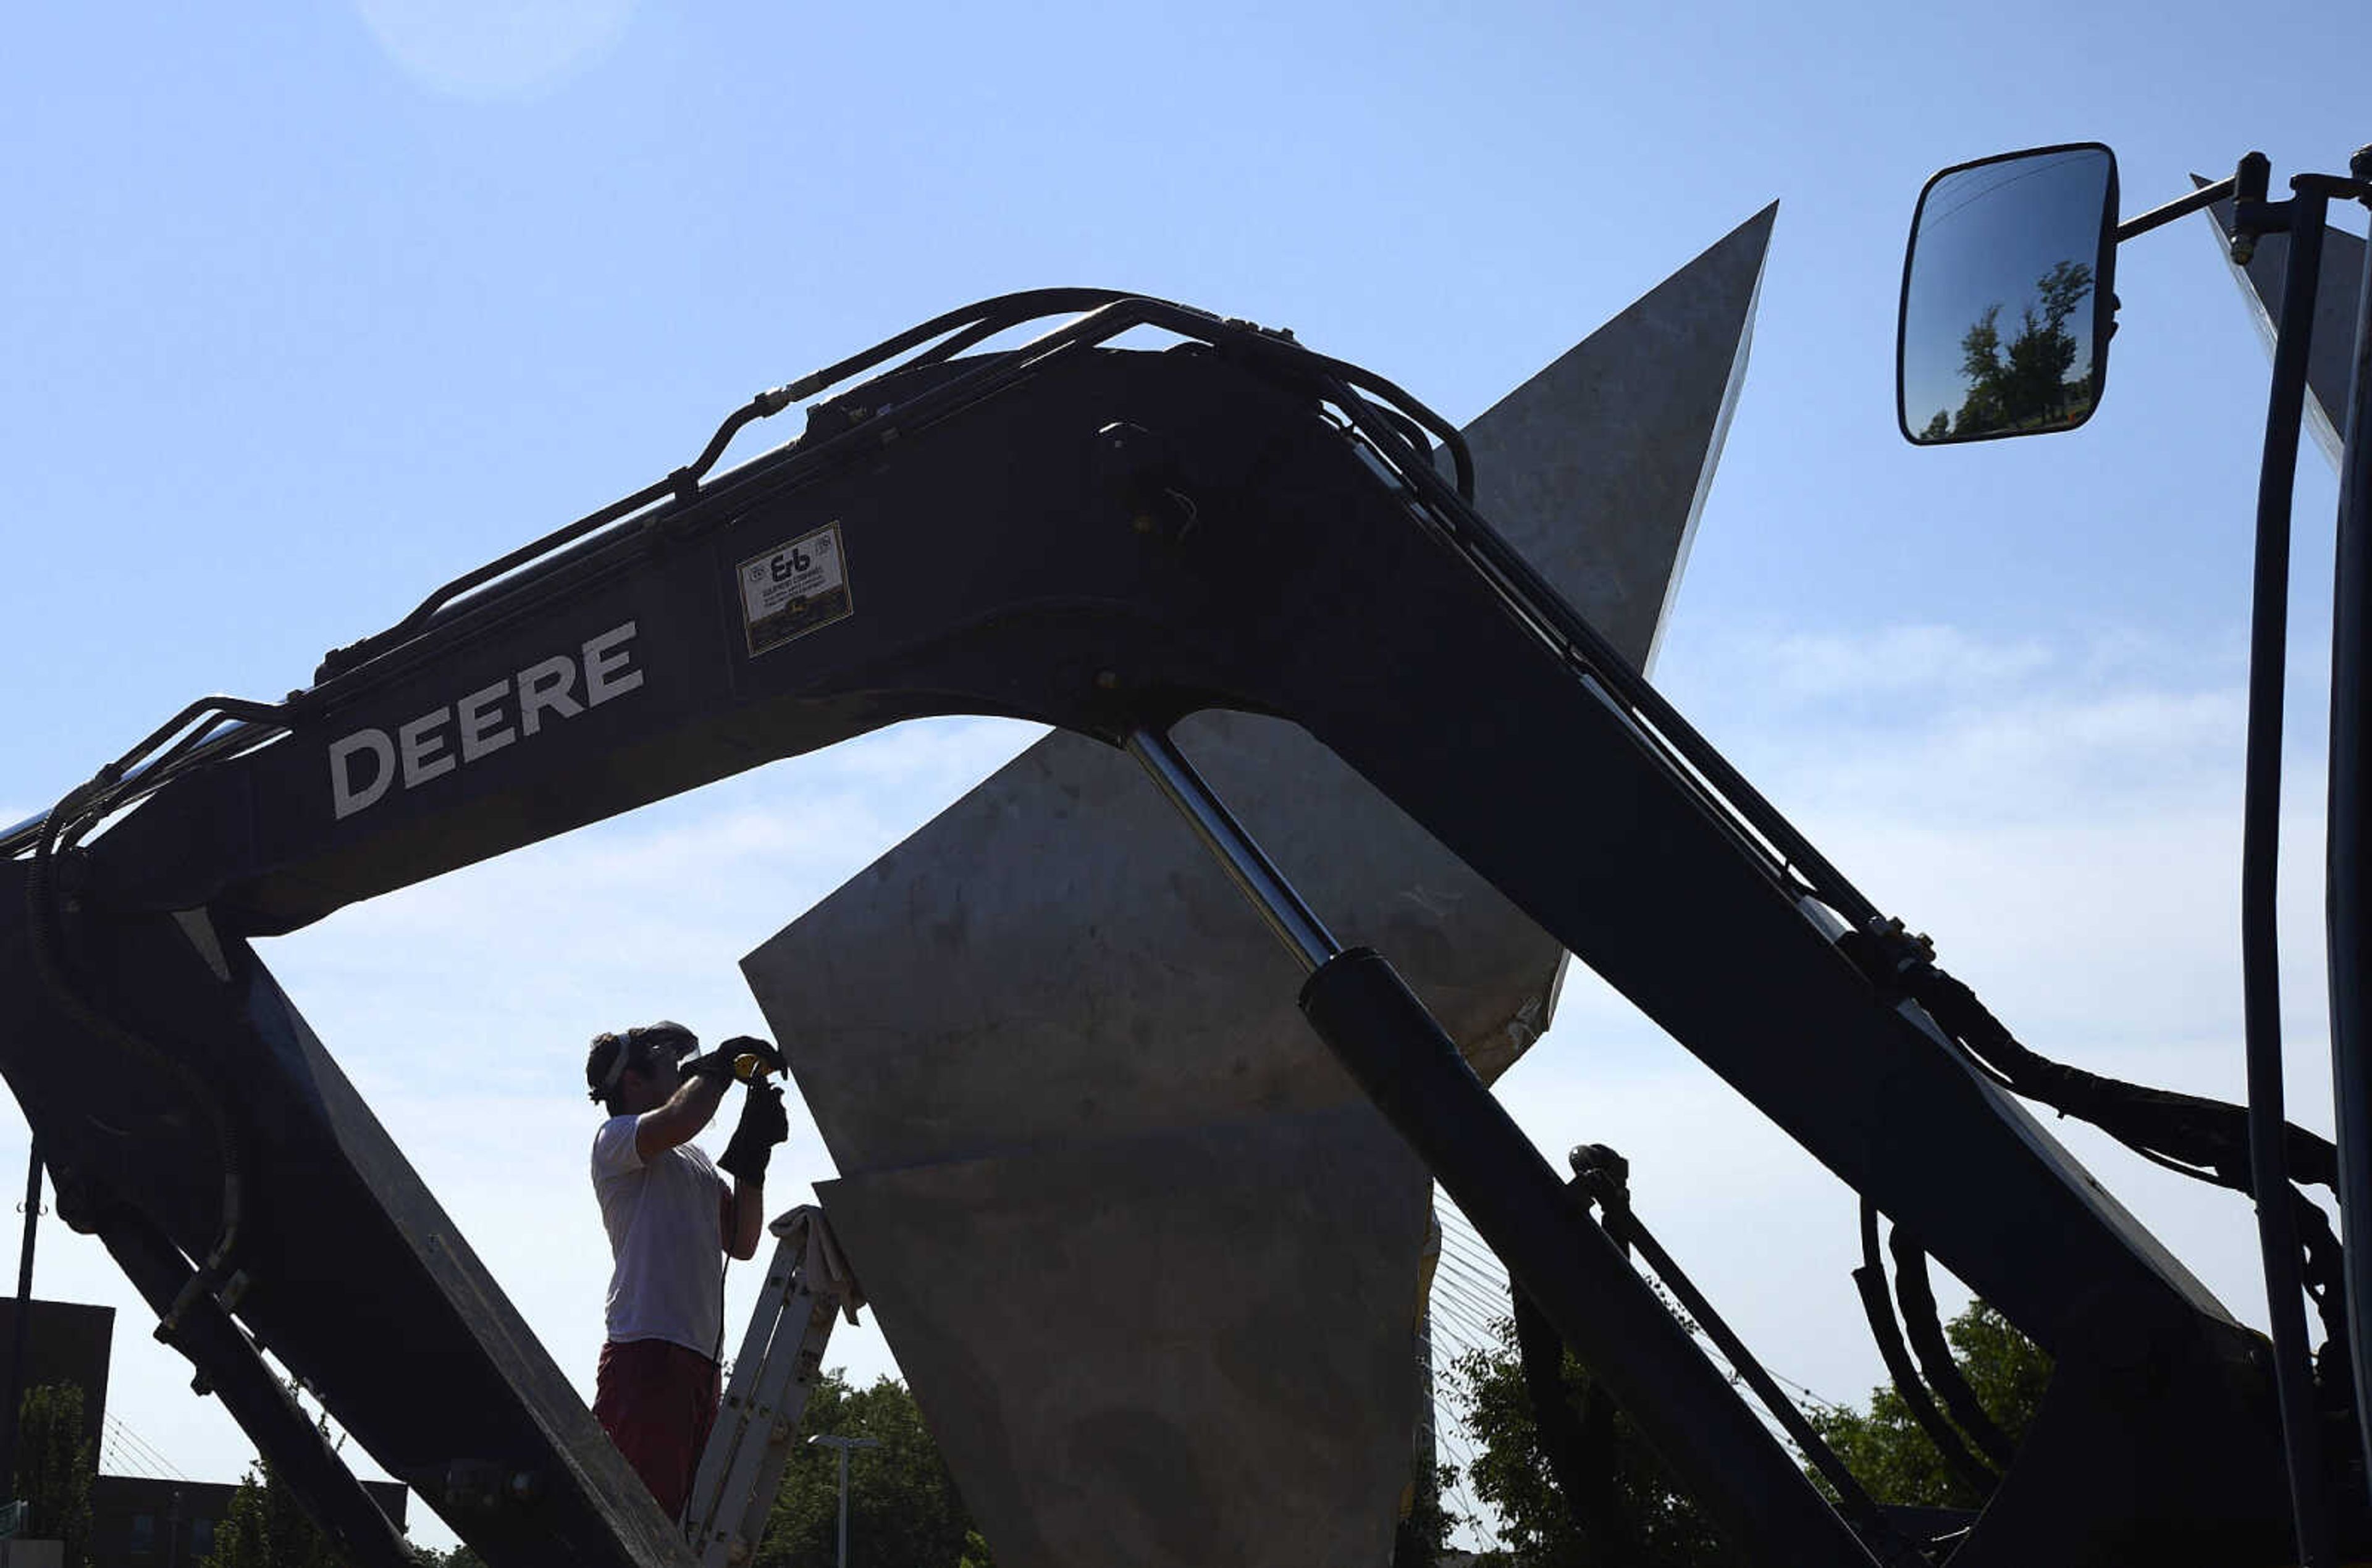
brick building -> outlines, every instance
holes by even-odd
[[[228,1510],[237,1484],[101,1473],[93,1480],[90,1568],[194,1568],[211,1549],[214,1531]],[[29,1304],[24,1388],[72,1383],[84,1390],[84,1435],[96,1462],[102,1453],[114,1310],[110,1307],[37,1300]],[[364,1482],[366,1492],[399,1528],[405,1524],[408,1493],[399,1482]],[[0,1385],[5,1383],[16,1327],[17,1304],[13,1296],[0,1296]]]

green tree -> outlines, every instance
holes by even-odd
[[[1595,1414],[1610,1434],[1614,1462],[1610,1492],[1639,1540],[1635,1552],[1623,1557],[1605,1540],[1586,1538],[1552,1476],[1517,1355],[1513,1319],[1501,1319],[1498,1345],[1468,1352],[1454,1362],[1449,1388],[1479,1446],[1468,1478],[1477,1498],[1497,1510],[1508,1559],[1528,1568],[1586,1568],[1620,1560],[1659,1568],[1725,1568],[1746,1560],[1724,1541],[1692,1500],[1680,1493],[1622,1413],[1602,1405]],[[1874,1388],[1866,1412],[1842,1406],[1813,1409],[1807,1418],[1872,1495],[1882,1503],[1976,1509],[1986,1500],[1950,1469],[1892,1387]],[[2050,1378],[2050,1359],[1989,1306],[1974,1301],[1945,1328],[1963,1376],[1994,1423],[2015,1442],[2029,1425]],[[1566,1398],[1578,1410],[1593,1398],[1590,1373],[1568,1353],[1562,1367]]]
[[[898,1379],[885,1376],[865,1388],[853,1388],[839,1369],[820,1375],[808,1397],[801,1429],[802,1439],[830,1434],[874,1440],[879,1446],[853,1450],[849,1456],[849,1538],[851,1568],[994,1568],[988,1545],[974,1527],[910,1392]],[[804,1442],[795,1450],[755,1561],[757,1568],[831,1568],[837,1562],[840,1455],[831,1446]]]
[[[271,1462],[261,1458],[245,1474],[225,1516],[215,1530],[211,1551],[202,1561],[199,1568],[349,1568],[348,1562],[297,1501],[292,1489],[280,1481]]]
[[[1449,1535],[1466,1517],[1445,1504],[1445,1496],[1456,1486],[1459,1472],[1455,1466],[1418,1464],[1406,1499],[1410,1513],[1396,1524],[1392,1568],[1429,1568],[1449,1551]]]
[[[198,1568],[350,1568],[351,1560],[337,1549],[331,1536],[315,1522],[291,1486],[283,1481],[271,1461],[260,1456],[245,1474],[214,1535],[210,1550]],[[426,1568],[484,1568],[480,1560],[464,1546],[447,1555],[413,1544],[410,1549],[413,1560]],[[332,1448],[342,1446],[343,1439],[331,1432],[326,1414],[317,1416],[317,1429]],[[296,1399],[299,1390],[291,1384],[290,1396]]]
[[[2067,379],[2082,346],[2065,324],[2093,290],[2094,272],[2088,263],[2062,260],[2036,280],[2034,299],[2022,308],[2017,334],[2005,345],[1999,322],[2002,305],[1990,305],[1962,336],[1962,373],[1969,389],[1952,424],[1956,435],[1978,435],[2007,430],[2041,428],[2071,423],[2089,408],[2089,378],[2072,383]]]
[[[87,1560],[94,1458],[91,1445],[84,1435],[85,1398],[78,1384],[45,1384],[26,1390],[20,1405],[14,1496],[29,1504],[23,1534],[29,1538],[62,1540],[65,1568],[82,1568]]]
[[[2001,402],[2006,371],[2000,360],[2001,342],[1998,322],[2001,304],[1991,305],[1962,336],[1963,374],[1970,389],[1956,420],[1956,431],[1965,434],[1999,427],[2006,419]]]
[[[1562,1369],[1565,1399],[1604,1437],[1613,1457],[1609,1502],[1620,1521],[1593,1517],[1593,1531],[1586,1535],[1552,1475],[1521,1366],[1513,1318],[1502,1318],[1497,1345],[1467,1351],[1452,1363],[1448,1388],[1478,1447],[1466,1477],[1477,1499],[1497,1511],[1506,1560],[1531,1568],[1587,1568],[1620,1562],[1648,1568],[1732,1568],[1747,1561],[1722,1539],[1695,1504],[1680,1492],[1629,1420],[1597,1390],[1589,1370],[1567,1352]],[[1610,1529],[1626,1533],[1636,1545],[1624,1548],[1610,1538]]]
[[[1986,1498],[1950,1468],[1892,1386],[1874,1388],[1866,1412],[1841,1406],[1809,1412],[1809,1422],[1875,1499],[1879,1503],[1966,1508],[1981,1508]],[[1945,1328],[1965,1379],[1993,1422],[2014,1442],[2021,1437],[2031,1422],[2050,1378],[2051,1359],[1987,1304],[1974,1301]]]

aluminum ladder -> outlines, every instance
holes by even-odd
[[[748,1562],[755,1553],[796,1442],[798,1427],[838,1313],[845,1311],[852,1324],[863,1300],[820,1208],[805,1205],[778,1217],[769,1227],[779,1238],[762,1290],[733,1366],[718,1417],[703,1454],[685,1516],[685,1536],[703,1568],[728,1568]]]

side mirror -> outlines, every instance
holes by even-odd
[[[1948,168],[1930,179],[1921,196],[1906,256],[1898,331],[1898,420],[1905,438],[1919,446],[2071,430],[2087,420],[2103,393],[2114,308],[2112,289],[2118,193],[2115,155],[2100,144],[2074,144],[2008,154]]]

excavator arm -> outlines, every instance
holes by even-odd
[[[399,627],[335,656],[285,704],[204,709],[6,841],[0,878],[0,1063],[58,1179],[61,1212],[110,1246],[201,1374],[365,1562],[396,1562],[394,1536],[288,1405],[255,1353],[267,1346],[386,1469],[417,1490],[493,1564],[684,1562],[688,1558],[564,1378],[248,946],[368,898],[738,772],[916,716],[1017,715],[1140,749],[1202,708],[1259,711],[1303,725],[2055,1355],[2061,1371],[2037,1446],[2066,1454],[2012,1474],[1968,1562],[2062,1541],[2064,1561],[2105,1560],[2139,1543],[2227,1543],[2247,1561],[2282,1512],[2277,1446],[2258,1344],[1999,1086],[1841,935],[1881,929],[1875,912],[1504,545],[1435,466],[1426,434],[1455,435],[1389,385],[1262,330],[1130,296],[1053,293],[959,313],[754,405],[763,412],[938,337],[940,345],[811,411],[800,441],[710,481],[704,462],[453,587]],[[1868,1553],[1744,1411],[1380,961],[1356,953],[1320,964],[1304,999],[1315,1025],[1715,1516],[1778,1561],[1863,1562]],[[1032,308],[1087,311],[1019,350],[960,355]],[[1185,340],[1161,353],[1110,344],[1145,326]]]

